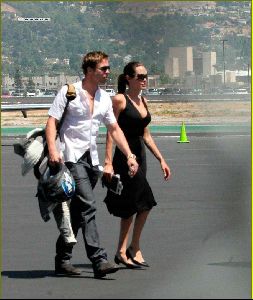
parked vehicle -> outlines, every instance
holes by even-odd
[[[25,95],[23,93],[19,92],[13,92],[11,96],[18,97],[22,97]]]
[[[248,94],[249,93],[247,89],[245,88],[237,88],[239,89],[235,89],[234,92],[236,94]]]
[[[226,87],[228,88],[223,88],[222,90],[222,94],[234,94],[234,92],[233,88],[232,88]]]
[[[161,91],[161,95],[166,95],[173,94],[173,89],[171,88],[166,88]]]
[[[110,88],[106,89],[106,92],[111,96],[115,96],[116,94],[114,90],[115,89],[108,89]]]
[[[53,91],[46,90],[41,96],[42,97],[55,97],[56,93]]]
[[[160,95],[160,93],[157,88],[149,88],[146,92],[145,90],[145,95]]]
[[[35,97],[36,95],[36,93],[34,92],[27,92],[27,97]]]

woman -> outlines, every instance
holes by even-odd
[[[154,141],[147,126],[151,122],[151,117],[147,107],[147,101],[144,97],[140,96],[142,90],[146,88],[147,78],[147,71],[143,64],[136,62],[129,62],[124,69],[124,73],[119,76],[118,81],[118,92],[120,93],[113,97],[113,106],[114,112],[119,124],[125,135],[131,150],[136,156],[139,167],[137,174],[133,178],[128,172],[127,160],[117,146],[112,160],[112,156],[113,142],[111,136],[107,134],[106,152],[104,172],[110,174],[113,172],[120,175],[123,185],[123,190],[121,195],[116,195],[112,191],[108,190],[105,200],[108,211],[113,215],[121,218],[121,224],[119,237],[118,248],[115,257],[115,262],[124,264],[127,268],[140,268],[141,266],[148,267],[148,263],[145,261],[140,248],[140,239],[143,228],[148,215],[153,206],[157,204],[146,178],[146,160],[145,145],[160,162],[165,181],[170,177],[170,169],[163,158]],[[133,234],[129,247],[127,247],[131,226],[134,220]],[[125,90],[128,85],[128,91]],[[106,178],[109,180],[109,174]]]

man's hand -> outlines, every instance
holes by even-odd
[[[64,162],[61,155],[58,151],[54,150],[56,151],[50,151],[49,154],[49,159],[48,161],[50,165],[54,165],[57,164],[62,163]]]
[[[110,182],[112,177],[112,175],[114,172],[113,167],[111,163],[105,163],[103,171],[104,174],[103,175],[108,182]]]
[[[109,132],[111,137],[114,141],[118,147],[127,157],[127,162],[129,169],[129,174],[131,177],[135,175],[137,172],[138,168],[138,164],[136,161],[135,156],[131,151],[128,144],[123,132],[119,126],[117,122],[115,123],[114,123],[107,125],[107,128]]]

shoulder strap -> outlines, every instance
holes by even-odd
[[[75,86],[72,84],[67,84],[68,88],[66,95],[67,100],[70,101],[74,100],[76,97],[76,93]]]
[[[125,93],[123,94],[126,100],[126,104],[128,102],[130,102],[130,100],[127,94],[128,93]]]
[[[75,99],[76,97],[76,93],[75,86],[72,84],[66,84],[68,87],[66,95],[67,101],[66,105],[64,109],[64,111],[62,115],[62,117],[59,123],[58,124],[57,128],[57,132],[58,134],[65,118],[67,111],[68,105],[69,107],[69,102]]]
[[[148,112],[148,109],[146,101],[145,101],[143,96],[141,94],[141,99],[144,105],[144,106]]]

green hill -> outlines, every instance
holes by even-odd
[[[222,49],[219,39],[216,46],[211,38],[210,30],[201,26],[202,22],[213,21],[214,17],[206,16],[182,15],[179,9],[171,15],[172,8],[168,6],[168,2],[172,4],[177,1],[153,2],[140,2],[137,6],[130,2],[73,2],[69,1],[51,2],[24,1],[20,2],[10,2],[5,3],[17,12],[2,10],[2,73],[13,75],[18,66],[24,76],[39,75],[46,73],[52,74],[62,72],[73,75],[81,72],[80,67],[82,57],[84,53],[94,50],[102,50],[109,54],[114,72],[120,72],[128,58],[143,61],[151,72],[164,73],[164,60],[169,47],[182,46],[194,46],[198,51],[211,50],[215,47],[220,58]],[[29,18],[51,18],[46,22],[24,22],[18,21],[18,17]],[[238,49],[233,48],[233,56],[240,55],[241,42],[236,38],[234,42]],[[244,56],[249,55],[250,43],[247,39],[242,38],[244,45]],[[222,17],[218,17],[214,20],[222,23],[226,18],[226,14]],[[51,59],[58,59],[59,64],[45,63]],[[69,65],[63,65],[63,59],[69,59]]]

